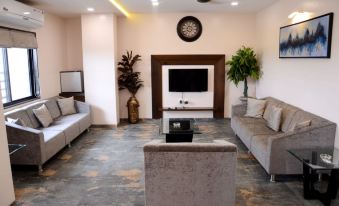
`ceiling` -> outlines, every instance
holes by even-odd
[[[209,3],[199,3],[195,0],[159,0],[159,6],[155,7],[152,6],[151,0],[117,0],[128,12],[135,13],[169,12],[240,12],[244,13],[249,12],[257,12],[272,4],[278,0],[238,0],[239,6],[233,8],[230,4],[231,0],[213,0]],[[114,13],[119,15],[123,14],[117,9],[107,0],[17,0],[26,3],[44,10],[48,12],[56,14],[60,16],[67,17],[77,16],[81,14],[88,13],[87,8],[90,7],[96,8],[94,13]]]

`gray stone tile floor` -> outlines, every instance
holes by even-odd
[[[35,206],[105,206],[144,206],[144,182],[142,146],[153,139],[165,137],[159,135],[159,120],[143,120],[139,123],[134,125],[123,123],[117,128],[109,130],[99,129],[92,129],[78,137],[72,144],[72,148],[65,148],[44,165],[44,172],[39,175],[35,167],[13,167],[13,176],[15,188],[16,202],[12,205]],[[194,135],[194,141],[202,142],[217,139],[224,139],[236,144],[238,148],[237,185],[236,200],[237,206],[312,206],[322,206],[320,202],[316,200],[309,201],[304,199],[302,195],[302,180],[300,176],[292,176],[278,177],[278,182],[271,183],[267,174],[254,157],[249,154],[239,138],[235,136],[230,126],[230,119],[198,119],[197,124],[202,134]],[[339,196],[332,204],[332,206],[339,206]]]

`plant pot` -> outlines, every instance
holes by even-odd
[[[247,101],[248,97],[242,96],[238,98],[240,99],[238,100],[240,100],[242,104],[247,104]]]
[[[136,123],[139,121],[139,110],[138,112],[139,103],[135,96],[133,96],[135,95],[131,96],[127,102],[128,112],[128,119],[129,123],[135,124]]]

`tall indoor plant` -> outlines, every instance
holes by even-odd
[[[246,99],[248,96],[248,82],[247,78],[249,77],[254,79],[257,80],[261,77],[261,73],[257,58],[255,53],[252,48],[247,47],[243,46],[242,48],[237,51],[235,55],[232,56],[231,60],[227,61],[226,64],[230,67],[228,72],[227,73],[227,79],[233,82],[237,87],[239,83],[239,82],[244,81],[244,89],[243,94]]]
[[[127,55],[122,55],[122,59],[118,64],[118,69],[120,73],[118,80],[119,90],[127,89],[131,95],[127,103],[128,111],[128,119],[130,123],[137,123],[139,120],[139,110],[138,112],[139,103],[136,97],[135,96],[139,89],[143,86],[142,82],[143,82],[140,78],[140,72],[134,72],[133,70],[133,66],[134,66],[136,62],[141,61],[141,55],[135,55],[134,57],[132,51],[127,51]]]

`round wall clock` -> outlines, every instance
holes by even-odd
[[[202,32],[202,25],[200,21],[196,18],[192,16],[186,16],[179,21],[177,25],[177,32],[179,37],[183,40],[188,42],[192,42],[196,40],[201,36]]]

